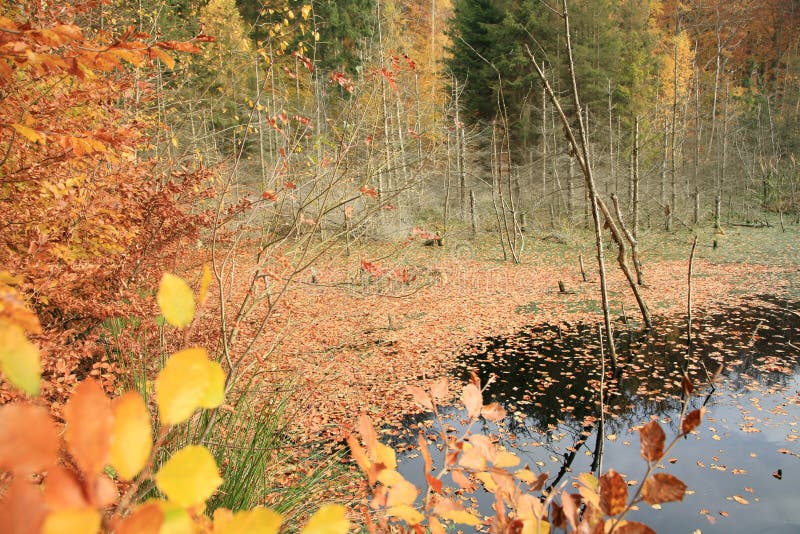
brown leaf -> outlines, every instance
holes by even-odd
[[[498,402],[494,402],[490,404],[483,406],[481,410],[481,415],[486,419],[493,422],[498,422],[502,420],[506,417],[506,411]]]
[[[154,502],[143,504],[129,516],[124,519],[114,531],[117,534],[159,534],[164,520],[164,515],[159,505]]]
[[[412,396],[415,402],[425,409],[433,411],[434,408],[433,403],[430,397],[424,390],[417,386],[410,385],[406,387],[408,392]]]
[[[641,450],[641,456],[649,462],[654,462],[660,460],[664,453],[665,433],[657,421],[651,421],[640,430]]]
[[[7,470],[22,476],[40,472],[55,464],[57,458],[59,443],[56,427],[45,408],[29,404],[15,403],[0,407],[0,469]]]
[[[636,522],[629,522],[625,521],[613,531],[618,534],[656,534],[654,530],[648,526],[642,523]]]
[[[678,501],[682,500],[687,486],[679,479],[672,475],[664,473],[658,473],[646,480],[642,489],[642,498],[650,504],[658,504],[666,502]]]
[[[687,414],[682,422],[681,426],[682,432],[685,435],[689,433],[700,425],[705,409],[705,407],[691,411]]]
[[[78,385],[64,409],[64,416],[66,424],[65,439],[69,450],[77,465],[88,478],[92,478],[99,473],[108,462],[112,434],[113,416],[110,402],[99,383],[92,379],[86,379]]]
[[[613,516],[619,514],[626,508],[628,495],[627,485],[621,475],[612,469],[601,476],[599,480],[600,506],[602,510],[606,515]]]
[[[468,416],[473,419],[478,417],[480,415],[483,401],[482,398],[482,394],[479,388],[474,383],[469,383],[464,388],[461,399],[467,411]]]
[[[16,476],[10,485],[6,488],[0,501],[0,531],[4,534],[27,534],[40,532],[45,517],[46,509],[43,493],[34,485],[26,481],[20,476]]]

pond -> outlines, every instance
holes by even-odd
[[[693,345],[689,374],[696,387],[688,409],[706,406],[706,416],[696,432],[681,440],[655,470],[676,475],[689,486],[683,501],[651,506],[643,502],[626,519],[644,522],[659,532],[800,532],[800,326],[799,303],[766,296],[753,297],[738,306],[695,315]],[[486,433],[522,459],[534,473],[549,473],[545,489],[572,484],[579,473],[613,468],[625,476],[631,496],[647,468],[639,453],[639,427],[652,419],[659,420],[667,433],[667,441],[677,434],[682,403],[681,371],[687,352],[685,317],[657,319],[653,334],[646,336],[619,325],[617,345],[623,370],[621,380],[606,379],[605,417],[601,426],[599,394],[601,361],[597,326],[588,324],[539,325],[526,328],[511,337],[488,339],[462,356],[453,377],[466,382],[473,370],[484,380],[495,377],[484,393],[485,403],[495,399],[507,409],[507,417],[497,424],[482,421],[482,427],[473,431]],[[430,448],[437,466],[442,466],[441,439],[435,438],[442,426],[428,414],[406,416],[402,430],[391,439],[399,454],[401,474],[421,488],[425,486],[423,460],[413,446],[420,428],[434,441]],[[441,423],[447,432],[461,434],[467,421],[462,408],[443,407]],[[492,494],[479,489],[474,503],[481,514],[491,515]],[[706,385],[706,372],[713,375],[724,364],[713,389]],[[444,486],[457,487],[447,476]]]

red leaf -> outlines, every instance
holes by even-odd
[[[361,186],[360,191],[363,195],[371,197],[376,198],[378,197],[378,193],[374,188],[370,188],[366,186]]]

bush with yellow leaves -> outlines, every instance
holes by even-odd
[[[111,400],[93,378],[82,381],[75,389],[63,410],[63,425],[56,423],[45,406],[29,401],[0,406],[0,468],[8,474],[0,485],[0,533],[87,534],[106,532],[121,534],[239,533],[268,534],[281,530],[282,515],[261,506],[246,511],[215,510],[212,518],[204,514],[205,503],[223,483],[213,454],[203,446],[189,445],[175,452],[163,465],[155,466],[156,453],[164,446],[172,428],[190,419],[200,409],[217,408],[225,399],[225,374],[219,363],[209,359],[205,349],[194,347],[170,355],[154,383],[159,420],[155,433],[147,404],[139,393],[131,391]],[[0,367],[6,380],[32,397],[38,394],[42,375],[38,349],[26,336],[40,332],[39,322],[14,288],[17,280],[6,272],[0,272]],[[195,312],[194,292],[181,278],[164,273],[156,298],[166,322],[180,329],[191,325]],[[350,526],[343,505],[323,505],[302,530],[306,534],[345,534]],[[135,500],[143,484],[154,484],[164,498],[139,503]],[[201,280],[198,301],[204,301],[211,275],[206,270]]]

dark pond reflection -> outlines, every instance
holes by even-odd
[[[483,398],[502,402],[509,415],[497,425],[486,422],[472,429],[492,436],[536,472],[549,472],[548,487],[570,484],[579,473],[612,468],[626,476],[632,495],[647,466],[639,455],[638,427],[654,418],[660,421],[669,435],[676,435],[681,407],[681,369],[685,364],[696,387],[689,409],[705,404],[709,411],[698,432],[681,441],[657,470],[679,476],[689,487],[684,502],[663,504],[661,509],[642,503],[627,519],[645,522],[659,532],[800,532],[800,324],[800,304],[761,295],[737,307],[695,316],[692,358],[688,362],[685,317],[658,319],[654,334],[646,336],[618,325],[618,349],[624,377],[615,381],[606,368],[605,415],[601,421],[599,391],[601,372],[600,345],[596,324],[539,325],[527,328],[512,337],[488,339],[462,356],[455,377],[466,382],[473,370],[484,380],[494,377]],[[419,487],[425,487],[422,460],[410,444],[421,428],[432,440],[441,427],[429,415],[419,414],[406,417],[402,431],[391,437],[401,453],[400,472]],[[445,407],[442,424],[448,432],[461,433],[465,425],[463,410]],[[476,492],[478,510],[485,515],[491,514],[492,495]],[[712,375],[724,364],[714,392],[705,385],[707,373]],[[438,467],[442,462],[440,439],[430,448]]]

